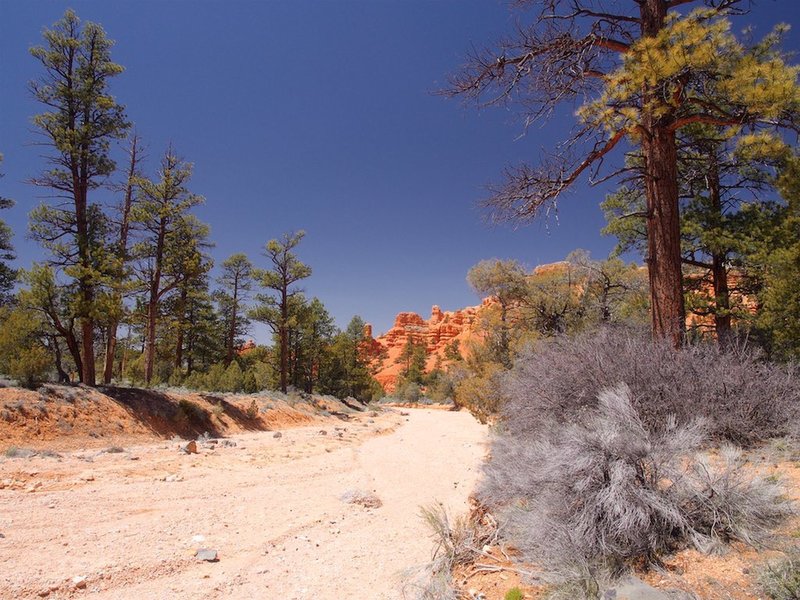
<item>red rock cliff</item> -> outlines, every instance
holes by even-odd
[[[493,301],[487,298],[481,305],[454,311],[442,311],[439,306],[433,305],[430,318],[426,320],[416,313],[410,312],[401,312],[396,317],[393,327],[388,331],[374,340],[374,345],[380,347],[384,354],[377,367],[376,378],[387,391],[392,391],[402,367],[397,360],[408,341],[424,344],[427,352],[426,370],[432,370],[438,361],[446,364],[445,351],[454,341],[458,341],[463,351],[464,342],[477,336],[476,322],[481,309]],[[371,335],[372,328],[368,324],[368,330]]]

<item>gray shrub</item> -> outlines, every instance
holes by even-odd
[[[535,426],[533,435],[511,422],[498,430],[479,496],[482,502],[503,515],[511,539],[524,558],[539,566],[557,582],[571,582],[586,598],[595,596],[604,578],[617,576],[632,564],[656,562],[661,554],[690,544],[707,551],[717,543],[736,539],[754,543],[791,511],[776,480],[762,478],[744,465],[740,454],[730,448],[710,457],[699,454],[707,436],[707,422],[699,418],[681,422],[667,415],[659,427],[651,427],[642,416],[632,390],[623,383],[599,392],[593,402],[582,402],[580,410],[573,410],[571,420],[548,414],[548,427]]]
[[[586,411],[597,406],[598,393],[605,388],[625,381],[632,391],[632,401],[645,427],[652,431],[660,429],[673,417],[682,425],[702,417],[712,438],[746,446],[771,438],[795,433],[800,403],[800,380],[794,366],[773,364],[763,360],[757,351],[744,347],[734,347],[724,350],[714,343],[697,343],[675,352],[667,343],[655,342],[646,334],[610,328],[577,337],[564,337],[534,345],[523,351],[506,377],[503,386],[505,424],[512,435],[532,436],[562,423],[575,421]]]

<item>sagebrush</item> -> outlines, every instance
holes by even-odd
[[[709,456],[699,452],[707,438],[706,424],[701,418],[682,423],[667,415],[658,427],[647,426],[631,389],[624,384],[600,392],[592,405],[583,406],[569,422],[552,419],[548,429],[537,426],[525,431],[516,422],[498,430],[478,497],[505,517],[510,538],[524,559],[540,566],[554,583],[583,582],[577,587],[586,598],[599,591],[599,582],[622,573],[633,564],[654,563],[663,554],[690,544],[705,551],[734,539],[756,544],[792,510],[778,481],[762,477],[743,462],[740,452],[728,448]]]
[[[800,401],[800,379],[794,365],[777,365],[763,360],[758,351],[744,346],[732,346],[725,349],[711,342],[691,344],[676,352],[667,341],[654,341],[650,336],[622,329],[607,328],[588,334],[545,341],[523,350],[504,380],[501,392],[504,399],[502,411],[509,434],[528,436],[580,418],[585,412],[597,406],[599,391],[623,382],[632,390],[632,402],[645,427],[654,431],[660,429],[673,417],[682,425],[702,418],[712,439],[723,440],[745,446],[772,438],[796,433]]]

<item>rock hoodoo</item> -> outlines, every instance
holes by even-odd
[[[446,364],[447,360],[445,355],[447,348],[457,341],[462,351],[465,342],[477,336],[477,320],[481,311],[493,301],[487,298],[481,305],[453,311],[442,311],[439,306],[434,305],[431,310],[431,317],[426,320],[415,312],[402,312],[397,314],[393,327],[384,334],[376,338],[372,338],[372,328],[369,324],[365,328],[366,343],[373,351],[377,350],[381,355],[376,378],[387,391],[393,390],[396,380],[403,366],[396,361],[409,340],[415,343],[425,345],[427,354],[426,368],[430,370],[439,362]]]

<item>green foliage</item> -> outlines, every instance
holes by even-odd
[[[400,376],[404,382],[422,384],[425,379],[425,372],[427,356],[426,346],[424,342],[415,341],[413,337],[409,337],[396,362],[402,364],[403,366]]]
[[[435,369],[426,376],[426,397],[436,403],[451,403],[454,401],[456,380],[450,372],[440,369]]]
[[[245,305],[255,282],[257,274],[252,264],[246,255],[242,253],[238,253],[231,256],[222,263],[222,272],[217,281],[222,287],[215,292],[214,297],[218,304],[224,330],[226,357],[228,361],[233,359],[235,349],[248,330],[250,325]]]
[[[423,394],[420,386],[417,382],[400,380],[398,381],[393,395],[398,401],[410,403],[418,403],[423,396]]]
[[[459,381],[455,386],[455,402],[457,406],[465,407],[477,417],[482,423],[486,423],[491,417],[497,413],[501,404],[501,397],[498,391],[499,387],[498,379],[504,370],[503,366],[497,363],[486,363],[481,365],[481,370]]]
[[[139,177],[136,182],[139,199],[131,214],[133,223],[144,232],[133,248],[137,272],[146,285],[145,381],[151,383],[155,368],[157,336],[157,327],[162,305],[168,294],[179,292],[178,306],[185,309],[189,283],[205,276],[211,266],[211,261],[205,253],[209,228],[187,212],[203,201],[202,197],[191,193],[187,186],[192,174],[192,166],[178,157],[169,147],[161,160],[157,181]],[[181,324],[185,318],[185,314],[178,317]]]
[[[113,45],[100,25],[90,22],[83,24],[72,10],[67,10],[62,19],[43,32],[45,45],[31,48],[30,52],[44,67],[45,75],[30,84],[35,99],[51,109],[34,117],[33,122],[48,138],[57,154],[49,160],[55,167],[43,177],[49,186],[57,189],[72,185],[69,167],[83,165],[89,178],[108,176],[116,166],[109,156],[110,140],[123,137],[130,126],[124,114],[124,109],[108,91],[109,80],[123,72],[123,67],[111,61],[110,50]]]
[[[764,288],[760,295],[761,305],[761,312],[758,319],[759,326],[766,331],[770,339],[772,351],[780,357],[800,359],[800,159],[796,158],[790,161],[778,180],[778,187],[787,204],[776,228],[770,232],[770,241],[756,257],[759,263],[764,266]]]
[[[498,361],[510,369],[511,363],[509,332],[508,311],[513,306],[520,303],[527,296],[527,275],[523,267],[515,261],[494,259],[481,261],[470,269],[467,275],[467,280],[473,289],[481,296],[490,296],[496,299],[499,305],[499,309],[496,322],[491,328],[494,346]]]
[[[303,239],[305,231],[284,234],[280,240],[272,239],[266,245],[266,254],[272,265],[270,270],[260,272],[262,286],[272,292],[268,294],[260,294],[256,297],[259,303],[250,313],[250,318],[267,324],[278,337],[279,346],[280,382],[281,391],[286,392],[289,378],[289,339],[290,331],[296,324],[296,317],[292,312],[291,304],[294,297],[300,293],[295,284],[311,275],[311,268],[300,261],[293,251]]]
[[[108,91],[109,81],[124,70],[111,60],[110,51],[113,44],[99,25],[89,22],[82,24],[73,11],[67,10],[62,19],[43,32],[44,45],[31,48],[30,52],[42,65],[44,73],[29,86],[34,96],[47,110],[33,117],[33,122],[52,151],[46,158],[51,168],[32,180],[33,184],[52,189],[58,197],[70,199],[71,203],[38,207],[31,215],[31,234],[50,252],[53,265],[57,265],[77,286],[69,291],[77,296],[71,303],[71,318],[80,318],[82,336],[80,357],[77,344],[68,339],[76,364],[81,367],[81,381],[91,385],[95,383],[94,321],[105,307],[103,288],[112,287],[116,261],[107,243],[108,221],[101,207],[88,201],[89,191],[101,186],[116,168],[110,156],[110,141],[124,137],[129,127],[123,108]]]
[[[20,383],[32,388],[36,383],[44,380],[49,372],[52,360],[50,353],[40,340],[41,324],[36,314],[31,310],[21,307],[0,309],[0,371],[15,379]]]
[[[249,419],[256,419],[259,414],[259,407],[256,399],[252,399],[246,410],[246,414]]]
[[[244,383],[244,375],[237,361],[233,360],[225,370],[220,379],[217,388],[212,391],[237,392],[242,391]]]
[[[369,356],[365,349],[365,342],[364,331],[365,323],[361,317],[355,315],[349,323],[345,331],[340,332],[334,336],[320,366],[319,388],[322,393],[342,398],[349,396],[356,398],[362,401],[369,401],[379,398],[383,393],[382,389],[372,376],[370,369]]]
[[[523,596],[522,592],[518,587],[514,587],[507,592],[504,597],[504,600],[523,600]]]
[[[260,391],[260,387],[258,383],[256,375],[253,370],[248,370],[244,372],[242,383],[242,387],[241,391],[248,394],[256,393]]]
[[[12,290],[17,277],[17,272],[6,263],[16,258],[12,242],[12,232],[9,226],[0,218],[0,306],[7,304],[12,300]],[[14,204],[13,200],[0,196],[0,210],[11,208]],[[4,158],[0,153],[0,164]],[[4,176],[0,172],[0,177]]]

